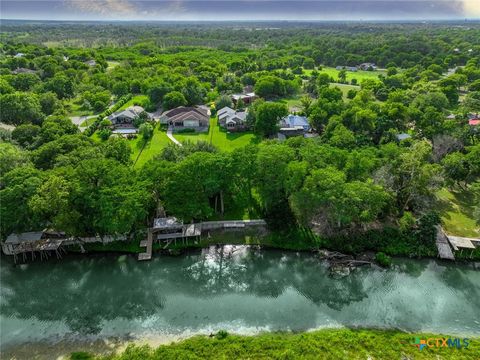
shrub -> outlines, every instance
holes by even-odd
[[[227,338],[228,334],[228,332],[224,330],[220,330],[220,332],[219,330],[215,336],[218,340],[221,340]]]
[[[186,129],[181,129],[176,132],[178,133],[195,133],[195,129],[189,128],[184,128]]]
[[[384,267],[390,267],[392,262],[391,257],[382,252],[378,252],[375,256],[375,261],[380,265]]]

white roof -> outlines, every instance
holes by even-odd
[[[113,134],[120,134],[125,135],[132,134],[136,134],[138,130],[135,128],[118,128],[112,131]]]

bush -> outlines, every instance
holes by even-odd
[[[392,262],[391,257],[382,252],[378,252],[375,256],[375,261],[380,265],[384,267],[390,267]]]
[[[221,340],[227,338],[228,334],[228,332],[224,330],[220,330],[220,332],[219,330],[215,336],[218,340]]]
[[[86,352],[72,352],[70,356],[70,360],[93,360],[94,358],[94,356]]]
[[[180,134],[185,133],[195,133],[195,129],[189,128],[184,128],[186,129],[181,129],[176,132]]]

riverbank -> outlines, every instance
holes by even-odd
[[[131,359],[156,360],[185,358],[192,359],[306,359],[389,359],[480,359],[480,338],[458,338],[459,349],[455,346],[438,346],[449,339],[456,341],[456,337],[446,335],[423,333],[408,333],[390,330],[348,329],[326,329],[312,332],[294,334],[290,333],[266,333],[254,336],[246,336],[232,335],[222,331],[210,336],[197,336],[178,342],[167,345],[161,345],[155,349],[145,345],[130,345],[122,353],[111,356],[101,356],[97,357],[89,356],[85,353],[75,353],[71,355],[71,360],[88,359],[122,360]],[[421,350],[414,344],[417,337],[421,340],[434,339],[429,341],[431,347],[427,346]]]
[[[267,249],[273,249],[293,251],[312,251],[320,249],[326,249],[332,251],[337,251],[356,256],[366,252],[383,253],[389,256],[396,257],[423,258],[437,258],[437,250],[434,243],[424,244],[418,241],[413,234],[400,232],[397,228],[388,228],[380,230],[374,230],[353,236],[338,236],[330,238],[321,238],[307,228],[297,227],[282,231],[248,231],[241,229],[233,229],[226,231],[217,231],[205,234],[197,241],[190,241],[186,243],[179,242],[170,244],[168,249],[164,249],[164,244],[153,244],[153,251],[173,255],[180,254],[185,250],[197,248],[206,248],[213,245],[245,245],[256,246]],[[93,253],[125,253],[138,254],[145,250],[139,246],[140,240],[127,242],[120,241],[103,244],[99,243],[92,243],[84,245],[84,249]],[[473,251],[473,253],[467,252],[455,254],[457,260],[480,260],[480,247]],[[81,249],[73,249],[74,252]]]

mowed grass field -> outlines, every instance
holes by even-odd
[[[138,105],[144,107],[146,107],[149,102],[149,99],[147,95],[135,95],[127,102],[116,111],[120,111],[123,110],[133,105]]]
[[[480,224],[477,224],[474,218],[475,205],[475,198],[471,192],[467,190],[462,190],[454,191],[444,188],[437,192],[437,198],[438,200],[436,208],[439,213],[440,213],[443,227],[448,234],[452,235],[468,237],[480,237]]]
[[[206,141],[214,145],[221,151],[230,151],[258,141],[256,136],[252,132],[229,133],[217,125],[217,118],[211,118],[209,132],[205,133],[174,134],[174,137],[181,142],[190,141],[194,142],[201,141]],[[128,140],[132,150],[131,158],[137,168],[141,166],[151,159],[160,154],[165,147],[172,142],[167,136],[165,131],[160,129],[158,123],[155,127],[152,139],[145,143],[139,135],[136,139]]]
[[[217,118],[211,118],[209,132],[207,133],[193,133],[183,134],[173,133],[174,137],[181,142],[189,141],[196,142],[201,140],[206,141],[217,147],[221,151],[231,151],[237,148],[243,147],[251,143],[254,143],[258,141],[256,135],[250,132],[229,133],[217,124]]]
[[[359,70],[355,72],[349,71],[347,69],[346,73],[347,77],[347,81],[351,82],[350,81],[355,78],[360,85],[361,80],[369,79],[378,80],[378,76],[381,74],[386,74],[385,71],[367,71]],[[322,70],[319,71],[319,73],[326,73],[336,81],[338,80],[338,75],[339,71],[332,67],[322,67]],[[311,74],[313,70],[309,69],[304,69],[304,73],[307,75]]]

